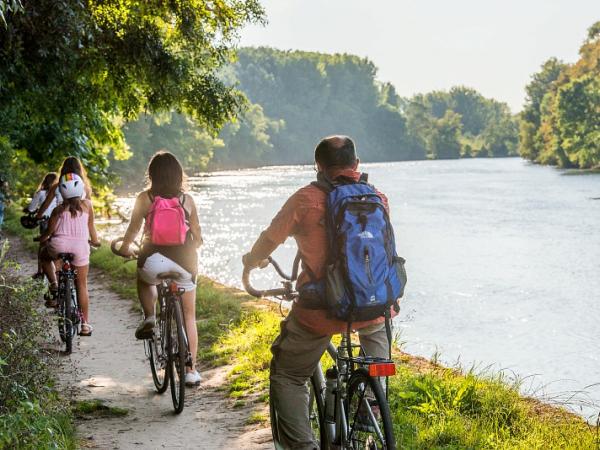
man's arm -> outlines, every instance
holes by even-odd
[[[263,231],[253,246],[250,252],[244,255],[242,259],[244,266],[256,267],[265,259],[281,244],[290,236],[292,235],[296,227],[302,219],[306,211],[302,206],[298,193],[290,197],[273,219],[268,228]]]

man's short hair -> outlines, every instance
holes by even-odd
[[[352,139],[347,136],[330,136],[321,140],[315,149],[315,161],[320,164],[323,168],[340,167],[351,167],[356,163],[357,157],[355,145]]]

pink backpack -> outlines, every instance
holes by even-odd
[[[166,198],[155,196],[150,210],[146,218],[146,229],[152,243],[156,245],[165,246],[175,246],[184,245],[189,227],[186,220],[186,213],[183,207],[182,201],[178,197]]]

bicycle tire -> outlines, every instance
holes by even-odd
[[[309,390],[309,419],[315,440],[320,443],[320,450],[329,450],[329,445],[325,423],[325,412],[323,394],[324,390],[324,386],[318,387],[319,380],[314,374],[310,379]]]
[[[148,355],[153,381],[156,389],[159,394],[163,394],[167,389],[169,384],[168,367],[167,336],[166,327],[166,321],[164,318],[164,307],[165,303],[161,293],[159,293],[159,300],[157,301],[156,310],[157,323],[155,327],[152,339],[148,339],[144,342],[148,347],[149,351]]]
[[[146,340],[149,350],[149,357],[148,355],[153,380],[157,393],[162,394],[167,390],[169,383],[169,379],[167,367],[167,358],[164,354],[164,346],[161,338],[156,336],[151,339]]]
[[[353,448],[365,448],[371,450],[395,450],[396,446],[390,409],[380,382],[369,375],[367,369],[359,368],[352,375],[348,383],[348,396],[346,402],[346,408],[348,431],[347,440]],[[371,417],[377,417],[369,401],[373,401],[379,408],[379,417],[375,425]],[[365,410],[361,421],[359,411],[362,406]]]
[[[180,301],[178,299],[172,301],[168,311],[168,339],[169,361],[168,365],[172,399],[175,413],[179,414],[184,409],[185,391],[185,379],[187,350],[185,343],[183,324],[183,316]]]
[[[58,327],[59,325],[59,334],[65,345],[65,350],[66,354],[71,354],[72,350],[73,338],[75,333],[73,319],[73,301],[71,297],[72,289],[72,280],[68,279],[68,278],[61,283],[62,287],[59,291],[60,313]]]
[[[329,450],[327,438],[324,432],[324,407],[322,395],[314,394],[321,391],[316,388],[315,376],[311,376],[309,383],[309,397],[308,414],[315,441],[320,443],[320,450]],[[281,441],[278,424],[278,414],[271,399],[273,398],[271,388],[270,389],[270,399],[269,404],[271,428],[275,450],[286,450]],[[316,413],[317,421],[313,423],[312,413]],[[318,426],[319,435],[317,436],[315,432],[315,426]]]

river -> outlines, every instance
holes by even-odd
[[[428,357],[435,354],[443,363],[486,372],[504,371],[509,377],[525,378],[521,390],[555,402],[566,401],[573,392],[583,391],[568,403],[578,412],[589,417],[600,409],[589,402],[600,402],[600,389],[592,385],[600,382],[600,199],[600,174],[572,175],[552,168],[531,165],[518,158],[446,161],[430,161],[365,164],[362,169],[370,174],[370,180],[389,197],[399,254],[406,258],[409,280],[398,323],[405,351]],[[216,172],[189,179],[198,206],[206,244],[200,254],[200,272],[227,284],[240,286],[241,257],[290,194],[315,178],[313,168],[294,166]],[[274,256],[289,266],[295,253],[294,241],[290,239]],[[270,287],[276,278],[272,272],[257,275],[257,285]],[[126,211],[131,205],[131,199],[122,197],[119,201]]]

